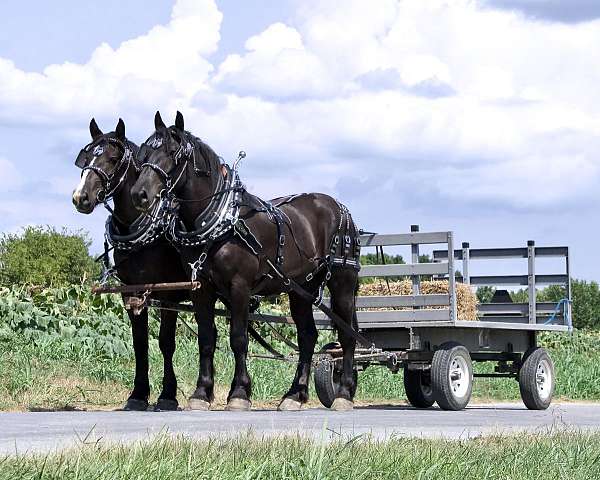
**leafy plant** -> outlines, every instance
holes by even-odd
[[[22,233],[14,234],[4,234],[0,241],[0,285],[9,286],[17,284],[26,284],[44,287],[59,286],[66,286],[80,283],[97,275],[100,267],[89,254],[88,250],[90,243],[88,236],[82,232],[71,232],[67,230],[58,231],[51,227],[30,226],[23,229]]]

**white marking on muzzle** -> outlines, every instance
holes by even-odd
[[[91,170],[88,169],[83,172],[80,181],[75,190],[73,194],[73,200],[78,204],[82,193],[82,191],[85,186],[87,178],[91,171]],[[95,158],[93,158],[90,163],[89,166],[93,165]]]

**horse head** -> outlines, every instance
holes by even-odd
[[[212,186],[212,172],[217,169],[219,160],[217,155],[197,138],[185,130],[183,115],[178,111],[173,126],[167,128],[157,110],[154,121],[156,130],[139,149],[137,160],[142,171],[137,181],[131,190],[133,204],[138,210],[146,211],[164,194],[172,194],[178,197],[186,197],[186,191],[193,191],[194,197],[210,194]]]
[[[87,214],[91,213],[98,203],[107,201],[119,188],[123,183],[131,165],[135,168],[134,157],[137,147],[125,137],[125,124],[120,118],[114,131],[104,134],[97,125],[96,120],[92,119],[89,126],[92,141],[81,150],[76,159],[75,165],[82,169],[81,179],[74,191],[72,197],[73,204],[79,212]]]

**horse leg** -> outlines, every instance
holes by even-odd
[[[209,410],[210,406],[214,399],[214,355],[216,347],[217,333],[214,317],[215,297],[204,292],[193,294],[193,300],[198,333],[199,363],[199,373],[195,390],[188,400],[188,407],[192,410]]]
[[[356,330],[357,326],[355,303],[355,298],[358,281],[358,276],[355,270],[348,268],[334,268],[332,271],[332,276],[328,283],[328,285],[331,295],[331,303],[333,311]],[[353,399],[356,389],[356,382],[354,377],[353,366],[354,355],[356,344],[355,339],[341,331],[338,331],[339,339],[342,349],[343,354],[342,367],[342,372],[337,396],[333,403],[331,408],[335,410],[349,410],[353,408]]]
[[[144,308],[139,315],[135,315],[132,310],[127,310],[131,322],[134,352],[135,356],[135,370],[134,387],[124,407],[124,410],[130,410],[143,411],[147,409],[150,391],[150,387],[148,373],[149,366],[148,361],[148,309]]]
[[[293,382],[290,388],[283,398],[278,408],[279,411],[294,410],[299,410],[302,404],[308,402],[308,385],[310,378],[310,372],[312,359],[318,335],[314,320],[312,308],[312,303],[291,292],[289,295],[291,314],[297,328],[297,338],[299,349],[299,360]]]
[[[173,366],[173,357],[176,347],[176,343],[175,339],[178,313],[174,311],[161,310],[160,314],[161,318],[159,336],[159,346],[163,356],[164,365],[163,372],[163,382],[162,391],[158,398],[155,410],[177,410],[178,406],[177,395],[177,381]]]
[[[251,405],[250,397],[251,395],[251,381],[247,369],[248,333],[248,313],[250,294],[250,288],[245,280],[238,277],[232,280],[231,289],[231,311],[230,334],[230,345],[234,354],[235,362],[235,370],[233,379],[228,397],[228,401],[226,409],[230,411],[245,411],[250,409]]]

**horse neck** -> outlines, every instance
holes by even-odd
[[[132,164],[127,173],[127,175],[123,183],[113,195],[114,211],[114,217],[127,226],[131,225],[139,216],[140,214],[133,204],[130,193],[131,189],[137,180],[138,174]]]
[[[188,229],[192,228],[196,219],[206,208],[212,200],[211,195],[215,193],[218,185],[218,175],[222,175],[220,169],[213,166],[211,177],[199,176],[195,173],[192,165],[188,161],[186,174],[182,180],[182,189],[178,196],[182,200],[179,212],[180,217]]]

